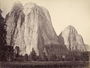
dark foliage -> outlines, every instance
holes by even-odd
[[[43,54],[43,59],[44,61],[48,61],[48,55],[47,57],[44,51]]]
[[[28,61],[28,56],[29,55],[25,54],[25,59],[24,57],[25,61]]]
[[[2,15],[1,13],[2,13],[0,9],[0,61],[12,61],[13,59],[13,55],[14,51],[13,47],[6,44],[6,33],[7,35],[6,29],[5,20]]]
[[[6,37],[6,34],[5,25],[6,27],[4,19],[1,14],[2,12],[0,8],[0,61],[3,61],[5,58],[5,52],[6,50],[4,48],[6,44],[6,39],[5,41]]]
[[[13,61],[14,59],[14,50],[12,46],[6,46],[3,48],[7,50],[5,50],[5,55],[6,61]]]
[[[18,46],[16,46],[14,51],[15,55],[15,57],[19,57],[20,49]]]
[[[32,47],[32,51],[30,55],[31,56],[31,60],[36,61],[37,60],[37,56],[35,51]]]

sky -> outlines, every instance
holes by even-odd
[[[36,3],[36,4],[44,7],[47,8],[50,14],[52,21],[53,26],[58,36],[68,25],[71,25],[75,27],[79,34],[81,34],[84,40],[85,44],[86,44],[90,45],[90,0],[0,0],[0,7],[3,11],[3,15],[5,18],[5,16],[11,9],[14,3],[18,1],[22,3],[23,5],[28,2],[32,2]]]

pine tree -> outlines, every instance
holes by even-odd
[[[5,60],[6,56],[5,58],[5,48],[4,50],[6,43],[6,32],[5,25],[6,27],[5,22],[5,21],[2,15],[2,10],[0,8],[0,59],[1,61]]]
[[[37,60],[37,56],[35,51],[32,47],[32,51],[30,57],[31,55],[31,60],[36,61]]]

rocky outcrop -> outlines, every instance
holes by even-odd
[[[32,41],[31,44],[30,48],[33,49],[31,48],[36,48],[35,51],[41,54],[40,52],[43,52],[43,49],[45,45],[58,44],[59,44],[58,41],[58,40],[57,36],[52,26],[51,20],[48,10],[42,7],[35,5],[37,4],[31,4],[33,3],[29,4],[29,3],[25,5],[24,10],[25,14],[26,18],[25,16],[26,28],[24,29],[28,29],[26,31],[27,33],[30,27],[30,30],[32,30],[28,33],[27,34],[26,32],[27,36],[31,36],[27,43],[27,45],[30,45],[29,41],[30,43],[30,39]],[[28,26],[29,28],[27,28]],[[25,38],[27,38],[26,36]],[[38,50],[39,48],[39,52]],[[30,6],[32,7],[29,7]]]
[[[16,3],[13,7],[11,11],[12,12],[9,12],[6,16],[6,25],[7,25],[6,29],[7,33],[6,37],[7,45],[14,46],[14,49],[17,45],[20,49],[20,54],[25,54],[26,50],[24,49],[26,48],[24,38],[24,33],[25,27],[24,23],[25,15],[23,11],[23,5],[19,3]]]
[[[81,52],[86,51],[86,49],[82,36],[79,34],[78,33],[74,27],[70,25],[71,26],[68,26],[64,31],[63,30],[59,36],[59,39],[60,41],[62,37],[64,43],[68,49],[68,50],[73,51],[83,51]]]
[[[52,45],[56,46],[56,44],[58,49],[60,47],[60,43],[58,42],[58,38],[53,28],[50,16],[48,10],[44,8],[32,3],[28,3],[24,5],[24,6],[23,8],[22,4],[18,4],[20,3],[16,4],[15,4],[12,10],[10,10],[12,11],[8,13],[6,17],[6,23],[7,27],[6,29],[7,33],[6,38],[7,36],[7,44],[11,46],[14,46],[14,49],[17,45],[20,49],[20,54],[23,55],[28,54],[29,56],[32,50],[33,49],[34,49],[37,55],[41,55],[41,57],[43,52],[50,54],[48,53],[46,48],[49,47],[49,48],[51,47],[52,49],[51,45]]]

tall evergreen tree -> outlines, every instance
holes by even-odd
[[[2,15],[2,10],[0,8],[0,58],[1,62],[3,60],[5,60],[5,51],[6,39],[6,32],[5,25],[5,21]]]
[[[32,51],[30,57],[31,55],[31,60],[36,61],[37,60],[37,56],[35,51],[32,47]]]

